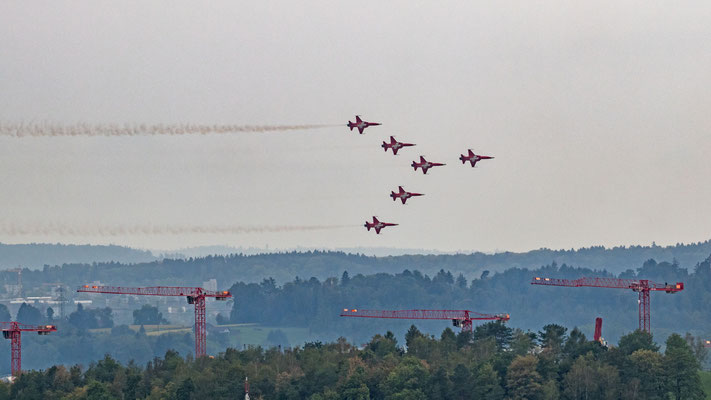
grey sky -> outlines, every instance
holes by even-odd
[[[385,124],[357,136],[344,126],[313,131],[213,136],[88,138],[0,138],[0,221],[29,225],[44,221],[75,226],[169,224],[221,225],[355,225],[339,230],[228,235],[76,237],[0,235],[1,242],[33,241],[111,243],[163,249],[206,244],[245,246],[380,246],[481,250],[686,242],[709,239],[711,116],[711,5],[707,2],[594,1],[424,2],[403,1],[341,2],[212,1],[204,4],[182,1],[42,1],[0,3],[0,120],[116,123],[343,124],[356,113]],[[358,226],[373,215],[402,224],[377,236]],[[471,170],[456,159],[467,148],[497,157]],[[427,194],[405,205],[392,203],[387,194],[399,185]],[[418,144],[394,157],[378,146],[389,135]],[[408,166],[418,155],[449,164],[424,176]]]

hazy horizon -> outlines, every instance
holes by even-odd
[[[586,246],[570,248],[559,248],[543,247],[514,251],[506,249],[496,249],[492,251],[485,251],[474,249],[459,249],[451,251],[444,251],[428,248],[417,248],[374,246],[335,247],[313,246],[274,247],[267,244],[263,246],[245,246],[225,244],[215,244],[170,248],[154,248],[129,246],[118,243],[109,242],[105,243],[67,242],[20,242],[16,243],[0,242],[0,245],[55,245],[78,246],[117,246],[139,251],[149,251],[154,257],[179,255],[191,257],[200,252],[201,256],[220,254],[227,254],[231,251],[244,251],[248,254],[265,254],[283,252],[327,251],[353,253],[361,253],[378,257],[392,255],[406,255],[410,254],[429,255],[473,254],[478,253],[489,255],[508,253],[516,253],[523,254],[540,250],[561,251],[576,251],[601,246],[607,249],[657,246],[661,248],[674,247],[678,245],[687,246],[709,242],[711,238],[705,240],[690,242],[662,243],[640,243],[622,244],[611,246],[606,246],[598,244],[591,244]],[[219,251],[210,253],[210,248]]]

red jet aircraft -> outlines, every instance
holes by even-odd
[[[423,169],[422,170],[423,174],[426,174],[429,168],[436,166],[443,166],[447,164],[441,163],[436,163],[427,161],[423,156],[420,156],[420,162],[413,161],[411,165],[414,169],[416,172],[418,167]]]
[[[383,141],[381,147],[384,148],[384,151],[387,152],[388,148],[392,149],[394,155],[397,155],[397,153],[399,149],[404,147],[415,146],[415,144],[400,142],[396,141],[393,136],[390,136],[390,143]]]
[[[366,221],[364,226],[366,227],[369,232],[371,228],[375,228],[376,234],[379,234],[381,229],[385,227],[398,225],[399,224],[392,223],[388,223],[382,222],[377,219],[377,217],[373,216],[373,222],[371,223],[367,221]]]
[[[471,149],[469,149],[468,152],[468,156],[461,154],[459,159],[461,160],[463,164],[467,162],[468,160],[471,164],[471,167],[475,167],[476,163],[481,160],[492,159],[495,157],[489,156],[477,155],[473,153]]]
[[[380,123],[375,123],[364,121],[359,117],[361,116],[356,115],[356,121],[355,123],[350,121],[348,121],[348,126],[352,132],[353,128],[357,128],[360,134],[363,134],[364,129],[371,126],[383,125]]]
[[[390,196],[394,202],[397,198],[401,198],[402,204],[406,204],[406,200],[412,197],[421,196],[425,195],[424,194],[418,193],[408,192],[404,190],[402,186],[399,186],[399,192],[397,193],[393,191],[392,190]]]

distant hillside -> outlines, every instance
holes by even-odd
[[[312,276],[322,279],[332,276],[342,268],[353,274],[362,273],[397,272],[407,269],[417,269],[426,274],[436,273],[440,268],[465,275],[468,279],[477,278],[483,271],[500,272],[510,268],[523,268],[534,269],[551,263],[564,264],[595,270],[605,270],[615,275],[637,267],[650,259],[674,263],[683,268],[690,268],[711,256],[711,240],[689,244],[678,244],[671,246],[621,246],[610,248],[599,246],[566,250],[539,249],[521,253],[503,252],[492,254],[478,252],[472,253],[444,253],[421,249],[384,248],[340,248],[335,250],[303,248],[281,250],[222,246],[206,246],[178,250],[173,253],[164,253],[160,259],[183,259],[194,258],[191,262],[205,270],[217,257],[219,266],[240,264],[239,274],[246,281],[259,281],[267,276],[275,278],[279,282],[287,281],[297,276],[308,278]]]
[[[468,280],[477,279],[513,268],[535,269],[554,263],[600,271],[604,270],[615,275],[637,269],[650,259],[691,270],[700,262],[707,259],[711,253],[711,240],[701,243],[663,247],[657,246],[645,246],[619,247],[608,249],[600,246],[575,250],[557,250],[541,249],[525,253],[416,255],[378,257],[327,251],[293,252],[251,255],[237,254],[222,256],[208,256],[203,258],[173,259],[168,258],[129,265],[125,262],[99,262],[94,265],[85,265],[97,260],[99,255],[86,255],[87,263],[77,262],[22,275],[27,287],[37,287],[47,282],[63,282],[71,286],[79,282],[98,280],[115,285],[142,286],[165,285],[195,285],[213,278],[217,279],[219,287],[227,287],[235,282],[258,282],[271,277],[279,284],[291,281],[296,277],[307,279],[314,277],[321,280],[331,277],[340,277],[345,270],[352,276],[359,274],[399,273],[406,269],[412,271],[417,270],[426,275],[433,276],[443,269],[457,276],[461,273]],[[112,259],[132,254],[130,249],[118,248],[123,251]],[[153,257],[148,253],[142,252],[143,257]],[[32,254],[31,245],[27,251]],[[6,279],[16,279],[10,275]],[[100,255],[106,257],[110,256],[105,253]]]
[[[577,249],[563,250],[540,249],[522,253],[499,253],[491,255],[479,253],[472,255],[478,262],[487,265],[491,271],[502,271],[509,268],[535,268],[552,262],[596,270],[605,270],[611,273],[618,274],[630,269],[636,269],[647,260],[652,259],[659,261],[676,262],[680,267],[689,269],[711,256],[711,239],[703,242],[684,244],[679,244],[664,247],[653,244],[649,246],[623,246],[608,248],[601,246],[595,246]]]
[[[307,247],[283,248],[236,247],[231,246],[212,245],[214,246],[204,246],[192,247],[175,250],[153,250],[153,253],[160,255],[160,258],[198,258],[216,255],[229,255],[233,254],[252,255],[264,254],[297,252],[301,253],[314,251],[329,252],[337,252],[349,254],[359,254],[378,257],[408,255],[429,255],[452,254],[456,252],[445,252],[429,249],[400,248],[386,247],[359,247],[335,248],[331,249],[327,248]]]
[[[14,268],[19,266],[37,270],[45,265],[59,265],[67,263],[80,263],[109,262],[132,263],[149,262],[157,259],[151,252],[133,249],[126,247],[110,245],[74,245],[34,243],[28,244],[0,244],[0,270]]]

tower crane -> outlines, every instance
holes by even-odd
[[[11,340],[11,374],[16,377],[21,373],[21,332],[36,332],[40,335],[46,335],[52,332],[56,332],[56,325],[28,325],[16,322],[15,320],[10,322],[0,322],[0,330],[2,330],[3,338]]]
[[[423,310],[419,309],[411,310],[368,310],[350,309],[344,308],[340,316],[345,317],[377,318],[396,319],[414,319],[437,320],[451,320],[454,327],[461,327],[463,331],[472,332],[473,320],[496,320],[507,321],[511,318],[509,314],[484,314],[468,310]]]
[[[225,301],[233,295],[228,291],[209,291],[199,287],[148,287],[138,288],[106,286],[88,285],[84,285],[78,288],[77,292],[112,294],[146,295],[159,296],[183,296],[187,298],[187,303],[195,305],[195,357],[198,358],[206,355],[206,309],[205,302],[207,297],[212,297],[219,301]]]
[[[667,293],[674,293],[684,290],[684,284],[678,281],[675,285],[654,283],[648,280],[622,279],[612,278],[586,277],[573,280],[565,279],[535,277],[530,284],[535,285],[559,286],[570,287],[596,287],[605,288],[628,289],[638,293],[639,298],[638,302],[639,314],[639,330],[649,333],[651,329],[650,318],[650,291],[663,291]]]

